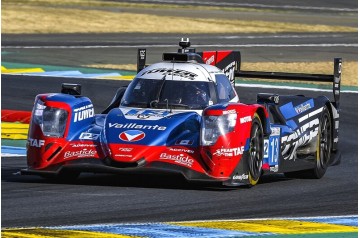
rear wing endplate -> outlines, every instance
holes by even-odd
[[[146,67],[146,49],[138,49],[137,64],[137,73],[138,73],[143,69]]]
[[[287,80],[311,81],[322,82],[333,82],[333,88],[334,104],[336,108],[339,108],[340,102],[340,94],[341,76],[342,58],[334,58],[334,70],[332,75],[320,74],[293,73],[281,72],[274,72],[252,71],[239,71],[235,72],[235,77],[254,78],[266,79]]]

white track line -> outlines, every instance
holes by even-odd
[[[285,47],[354,47],[358,48],[358,44],[351,44],[337,43],[333,44],[329,43],[324,43],[322,44],[214,44],[194,45],[191,46],[195,47],[203,47],[226,48],[230,47],[239,48],[262,47],[278,48]],[[177,47],[174,45],[163,44],[159,45],[92,45],[80,46],[82,45],[76,46],[2,46],[1,49],[75,49],[108,48],[172,48]]]

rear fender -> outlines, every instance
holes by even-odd
[[[326,105],[331,117],[332,127],[332,140],[333,138],[332,146],[333,152],[336,152],[338,148],[339,134],[339,115],[340,117],[339,110],[335,107],[334,103],[328,102],[327,101]]]

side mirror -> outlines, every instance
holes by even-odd
[[[81,85],[79,84],[73,84],[67,83],[63,83],[62,86],[61,93],[65,94],[74,95],[81,95]]]

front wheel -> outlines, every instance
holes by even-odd
[[[262,171],[263,158],[264,148],[264,138],[263,129],[260,118],[256,112],[255,114],[252,122],[250,138],[249,158],[248,162],[249,168],[249,181],[251,186],[253,186],[257,184],[260,178]]]

